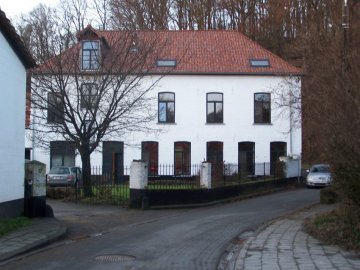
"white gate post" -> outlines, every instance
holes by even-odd
[[[144,189],[148,184],[148,167],[147,162],[140,160],[133,160],[131,164],[130,171],[130,189]]]
[[[209,189],[211,189],[211,163],[207,162],[203,162],[202,164],[201,162],[200,179],[200,186]]]

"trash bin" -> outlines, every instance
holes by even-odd
[[[46,215],[46,165],[40,162],[36,161],[25,161],[25,170],[24,193],[24,215],[31,218],[38,217],[45,217]]]

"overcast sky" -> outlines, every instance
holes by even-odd
[[[43,3],[49,6],[53,6],[57,4],[59,0],[0,0],[0,7],[3,12],[5,12],[6,16],[11,19],[15,19],[15,16],[20,16],[22,12],[23,13],[27,13],[30,12],[33,8],[37,6],[38,4]]]

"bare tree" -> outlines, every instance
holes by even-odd
[[[115,25],[115,28],[126,29],[139,30],[161,30],[168,29],[168,19],[169,9],[168,0],[150,0],[146,1],[136,0],[111,0],[111,6],[113,21]]]
[[[111,13],[110,0],[100,0],[102,1],[97,0],[93,0],[92,3],[92,7],[94,10],[97,16],[94,17],[98,18],[100,28],[103,30],[109,29],[108,28],[108,26],[110,22],[111,18]]]
[[[24,42],[25,45],[29,50],[32,54],[34,58],[38,63],[42,63],[47,59],[53,56],[53,50],[51,49],[53,41],[53,37],[57,35],[57,31],[58,27],[56,20],[56,14],[55,10],[44,5],[40,4],[33,10],[27,15],[22,15],[17,25],[17,29]]]
[[[46,62],[32,73],[31,101],[33,122],[31,126],[37,144],[48,148],[50,141],[61,138],[74,143],[81,157],[83,172],[84,189],[87,197],[92,195],[90,176],[90,155],[99,145],[101,141],[114,136],[121,137],[130,132],[141,131],[145,132],[154,131],[146,125],[156,117],[156,110],[147,94],[162,76],[154,77],[147,76],[154,66],[154,61],[165,46],[166,42],[159,39],[155,34],[132,32],[116,32],[105,37],[99,32],[89,27],[77,36],[81,39],[97,36],[102,43],[88,42],[87,49],[91,50],[92,58],[88,61],[81,58],[81,46],[77,45],[61,52],[55,57]],[[101,45],[101,54],[96,53]],[[59,45],[64,41],[59,40]]]
[[[301,107],[302,101],[301,90],[300,77],[288,77],[270,89],[272,94],[274,107],[273,109],[279,113],[275,116],[279,118],[284,118],[289,120],[289,132],[292,132],[293,129],[301,128],[302,121],[301,116],[302,111]]]

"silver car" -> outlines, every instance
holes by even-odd
[[[78,167],[56,166],[57,167],[52,167],[47,176],[47,184],[50,186],[75,186],[76,184],[81,182],[81,169]]]
[[[317,164],[313,166],[312,166],[308,173],[306,180],[306,185],[309,187],[323,187],[331,185],[332,179],[330,167],[328,164]]]

